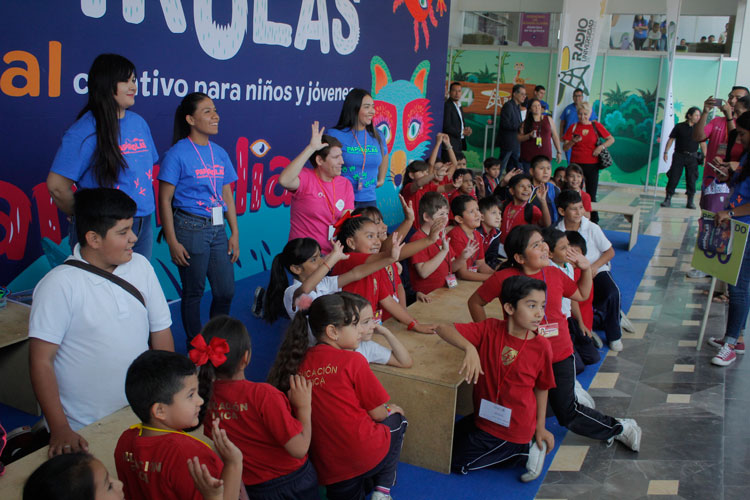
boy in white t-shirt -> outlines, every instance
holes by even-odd
[[[594,328],[604,330],[611,350],[619,352],[623,349],[620,319],[620,291],[612,276],[610,262],[616,253],[611,243],[606,237],[600,227],[583,216],[583,204],[579,193],[571,190],[565,190],[557,197],[557,209],[562,218],[556,227],[563,231],[577,231],[585,239],[587,250],[586,257],[590,262],[594,279],[593,288]]]
[[[98,188],[80,190],[75,193],[74,210],[78,243],[66,263],[51,270],[35,288],[29,324],[31,381],[50,431],[49,456],[86,450],[89,444],[76,431],[128,405],[124,390],[125,376],[130,363],[149,347],[160,350],[174,350],[169,309],[153,268],[145,257],[132,251],[137,238],[131,229],[137,204],[127,195],[118,189]],[[112,281],[118,278],[126,282],[123,286]],[[76,267],[89,265],[93,270]]]

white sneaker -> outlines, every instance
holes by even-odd
[[[592,336],[591,338],[593,343],[597,349],[601,349],[603,346],[603,342],[601,338],[596,332],[592,332]]]
[[[574,392],[577,402],[589,408],[594,409],[595,407],[595,402],[592,396],[585,390],[576,378],[574,388]]]
[[[705,272],[692,268],[694,269],[690,269],[687,273],[687,277],[690,278],[695,279],[704,278],[708,276]]]
[[[372,493],[371,500],[392,500],[392,499],[391,495],[378,491],[376,491]]]
[[[620,339],[610,342],[609,343],[609,347],[611,351],[617,352],[621,352],[623,349],[623,344],[621,339]]]
[[[634,419],[619,419],[623,429],[621,433],[613,438],[619,441],[632,450],[638,453],[640,446],[642,431],[640,427],[639,427]]]
[[[621,329],[629,333],[635,333],[635,329],[631,321],[627,317],[623,311],[620,311]]]
[[[529,454],[526,466],[527,472],[520,477],[521,482],[529,482],[537,479],[542,472],[547,449],[546,442],[542,442],[542,448],[540,449],[536,443],[536,441],[532,439],[530,443]]]

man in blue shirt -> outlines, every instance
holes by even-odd
[[[534,90],[534,94],[533,98],[539,100],[542,106],[543,111],[543,115],[550,115],[549,107],[548,103],[544,99],[546,92],[546,88],[541,85],[537,85]],[[523,103],[524,108],[528,109],[528,103],[531,98],[527,98]]]
[[[570,126],[578,122],[578,113],[577,106],[583,102],[583,89],[577,88],[573,93],[573,102],[564,108],[560,118],[560,137],[562,137]],[[590,118],[591,121],[597,120],[597,115],[592,106],[592,110]],[[569,149],[566,153],[568,163],[570,163],[570,158],[571,152]]]
[[[521,112],[521,105],[526,99],[526,91],[523,85],[517,84],[513,86],[511,99],[504,104],[501,110],[499,120],[497,138],[499,143],[500,149],[501,171],[509,171],[520,166],[520,144],[517,136],[522,123]]]

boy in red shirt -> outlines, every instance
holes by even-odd
[[[502,219],[502,212],[499,200],[493,196],[488,196],[479,200],[478,207],[481,214],[481,223],[478,230],[482,238],[482,246],[485,256],[493,240],[499,236],[499,232]]]
[[[142,423],[133,426],[122,434],[115,449],[115,461],[118,477],[123,481],[125,497],[132,500],[201,500],[203,497],[194,484],[188,469],[188,461],[196,457],[213,477],[221,477],[224,487],[223,500],[236,500],[240,494],[242,470],[242,453],[226,436],[226,432],[219,429],[217,419],[213,424],[213,435],[218,455],[204,442],[181,430],[199,425],[199,413],[203,400],[198,394],[198,380],[196,366],[187,357],[172,352],[153,350],[145,352],[135,359],[128,370],[125,383],[125,392],[129,404]]]
[[[437,332],[440,337],[466,352],[462,369],[468,383],[474,383],[473,399],[475,414],[464,418],[456,426],[453,450],[452,466],[464,473],[498,464],[511,465],[524,458],[527,472],[520,477],[524,483],[536,479],[542,471],[546,453],[554,447],[554,437],[545,427],[545,420],[548,390],[555,386],[552,365],[552,349],[548,340],[536,331],[543,320],[546,286],[544,282],[524,276],[514,276],[504,282],[500,299],[507,320],[487,319],[482,322],[439,326]]]
[[[490,277],[494,271],[484,262],[485,258],[481,235],[477,230],[481,223],[481,215],[477,201],[468,195],[462,195],[455,198],[451,203],[451,210],[457,225],[448,234],[451,249],[455,255],[461,255],[465,250],[469,255],[465,263],[461,262],[455,267],[455,273],[459,279],[471,281],[484,281]]]
[[[518,174],[510,179],[508,183],[508,189],[511,199],[506,205],[503,211],[500,240],[504,245],[506,237],[514,227],[526,224],[532,224],[547,227],[551,222],[550,212],[546,202],[546,185],[539,186],[536,193],[539,198],[539,207],[529,204],[529,200],[533,192],[533,180],[529,174]]]

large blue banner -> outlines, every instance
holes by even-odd
[[[219,134],[214,140],[229,152],[239,176],[235,189],[240,235],[241,259],[235,275],[239,278],[265,270],[288,238],[290,194],[278,185],[278,173],[309,141],[310,124],[316,119],[329,128],[334,125],[348,90],[359,86],[372,92],[378,112],[374,123],[386,137],[391,160],[387,183],[378,192],[379,205],[389,222],[397,219],[400,208],[396,193],[408,161],[427,155],[441,124],[448,26],[447,6],[443,0],[148,0],[88,0],[51,2],[3,1],[3,61],[0,67],[0,95],[2,151],[0,158],[0,282],[15,290],[30,289],[68,250],[66,219],[53,203],[44,182],[63,134],[87,100],[86,73],[96,55],[106,52],[118,53],[135,62],[138,91],[133,111],[145,118],[161,155],[170,147],[174,112],[183,95],[200,90],[213,98],[221,118]],[[169,298],[178,297],[177,273],[165,244],[155,246],[152,262]]]

